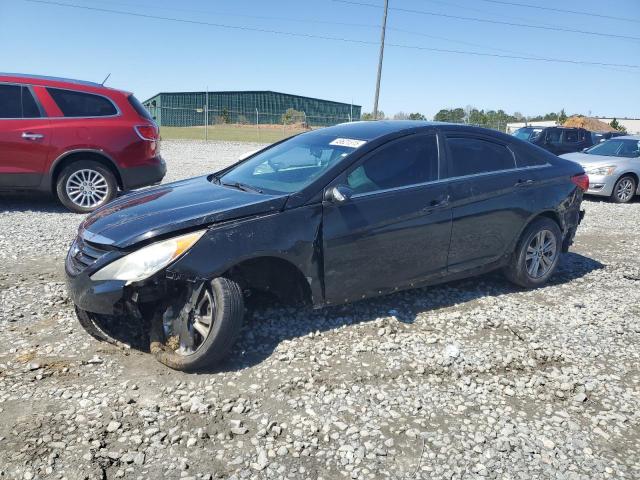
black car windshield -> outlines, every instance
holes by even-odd
[[[585,153],[596,155],[620,157],[633,158],[640,156],[640,140],[630,139],[610,139],[588,149]]]
[[[524,127],[526,128],[521,128],[515,131],[513,135],[520,139],[528,141],[533,141],[539,136],[543,129],[538,129],[530,128]]]
[[[366,142],[361,140],[337,137],[333,135],[325,135],[319,132],[313,132],[297,136],[257,154],[233,168],[219,178],[220,184],[233,186],[248,187],[253,190],[276,194],[289,193],[299,191],[307,186],[334,164],[348,155]]]

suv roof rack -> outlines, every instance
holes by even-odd
[[[94,87],[103,87],[103,85],[99,83],[68,78],[60,77],[27,74],[15,73],[10,73],[0,72],[0,76],[8,76],[21,78],[38,80],[55,81],[70,83]]]

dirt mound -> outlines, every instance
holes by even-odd
[[[584,128],[590,131],[601,132],[612,132],[616,130],[608,124],[601,121],[597,119],[591,117],[577,116],[572,116],[566,120],[563,126],[568,127],[580,128]]]

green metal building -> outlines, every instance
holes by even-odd
[[[142,102],[160,126],[183,127],[209,125],[220,123],[261,124],[304,123],[310,126],[328,126],[340,123],[360,120],[361,106],[308,97],[270,91],[224,91],[220,92],[162,92]],[[297,112],[293,116],[285,114],[290,108]],[[205,107],[208,103],[208,111]]]

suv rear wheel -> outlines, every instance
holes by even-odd
[[[72,211],[80,213],[88,213],[109,202],[117,194],[117,182],[113,173],[106,167],[98,162],[90,160],[81,160],[72,163],[66,167],[57,178],[56,187],[57,196],[63,205]]]

